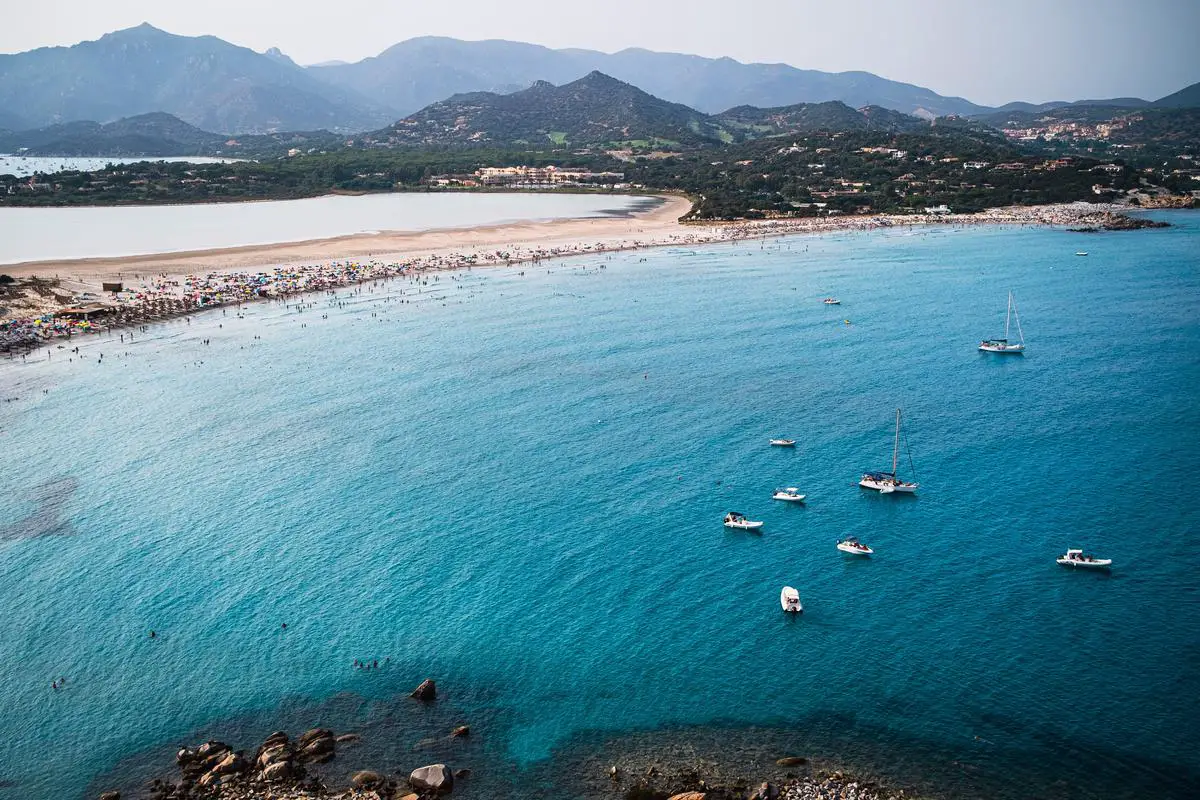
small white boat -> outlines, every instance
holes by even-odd
[[[765,524],[761,521],[753,521],[746,518],[743,514],[736,512],[728,512],[724,518],[724,526],[730,528],[742,530],[758,530]]]
[[[1085,553],[1080,549],[1068,549],[1065,555],[1056,560],[1058,564],[1066,566],[1099,569],[1107,569],[1111,567],[1112,563],[1112,559],[1100,559]]]
[[[897,409],[896,420],[896,430],[894,442],[892,472],[876,471],[864,473],[859,482],[860,487],[876,490],[882,494],[899,493],[915,493],[919,486],[917,482],[908,482],[900,480],[897,473],[898,457],[898,447],[900,439],[901,415],[900,409]]]
[[[1088,252],[1086,251],[1078,251],[1074,254],[1077,256],[1088,256]]]
[[[795,588],[785,585],[782,589],[780,599],[782,608],[785,612],[796,613],[802,613],[803,609],[798,592]]]
[[[838,540],[837,545],[837,549],[846,553],[857,555],[872,555],[874,550],[868,546],[860,542],[855,537],[847,537],[846,539]]]
[[[773,492],[772,499],[777,500],[793,502],[803,502],[807,496],[800,493],[797,487],[778,488]]]
[[[796,443],[794,439],[788,439],[780,438],[778,439],[770,439],[769,442],[771,446],[780,447],[794,447]]]
[[[1010,290],[1008,301],[1008,309],[1006,317],[1005,337],[981,341],[978,349],[982,351],[1006,354],[1022,354],[1025,348],[1020,322],[1012,292]],[[1008,340],[1010,324],[1015,315],[1020,339],[1016,344]]]
[[[841,301],[834,297],[828,297],[823,300],[824,305],[840,305]]]

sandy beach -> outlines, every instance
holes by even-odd
[[[615,249],[622,244],[656,241],[692,232],[677,220],[689,211],[692,203],[682,196],[661,195],[655,208],[625,216],[523,222],[472,228],[450,228],[416,232],[388,232],[352,235],[296,242],[123,257],[24,262],[2,266],[0,270],[15,277],[61,278],[91,284],[149,273],[170,276],[216,271],[248,270],[280,265],[363,259],[397,261],[449,259],[459,255],[489,251],[576,250],[583,242]]]
[[[292,296],[401,275],[466,268],[509,265],[662,246],[699,246],[785,235],[864,231],[922,226],[959,227],[971,225],[1036,226],[1073,226],[1088,230],[1136,227],[1148,223],[1121,215],[1114,205],[1085,203],[993,209],[976,214],[927,214],[836,216],[719,222],[680,222],[692,207],[689,199],[676,195],[658,195],[654,206],[625,216],[521,222],[481,227],[364,234],[297,242],[136,256],[26,262],[2,266],[0,271],[17,282],[0,286],[0,349],[29,348],[55,337],[145,323],[226,304]],[[121,282],[123,292],[103,292],[103,282]],[[81,304],[89,306],[86,316],[68,309]]]

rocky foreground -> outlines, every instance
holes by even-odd
[[[100,793],[99,800],[370,800],[433,800],[453,795],[494,798],[495,793],[472,779],[472,770],[433,763],[402,773],[386,774],[365,768],[350,774],[368,742],[358,733],[340,733],[324,728],[313,728],[293,737],[283,730],[269,734],[253,751],[241,750],[215,739],[176,751],[177,777],[155,779],[142,791]],[[719,760],[694,757],[698,751],[688,746],[692,758],[679,759],[675,748],[662,741],[662,747],[632,747],[615,752],[588,748],[586,760],[564,765],[565,773],[557,770],[549,785],[562,788],[563,796],[631,800],[914,800],[904,792],[843,774],[799,756],[784,756],[772,761],[744,763],[738,752],[724,752]],[[460,748],[470,741],[471,727],[461,724],[440,733],[440,741],[462,743],[442,752],[468,753]],[[438,692],[433,680],[425,680],[410,695],[418,707],[434,707]],[[350,776],[346,785],[330,785],[330,772]],[[341,768],[322,768],[336,758]],[[520,796],[510,784],[506,796]]]

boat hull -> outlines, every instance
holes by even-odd
[[[869,548],[859,548],[844,542],[837,543],[837,549],[845,553],[855,555],[868,556],[873,554],[873,550]]]
[[[795,440],[771,440],[769,445],[776,447],[795,447]]]
[[[758,530],[762,528],[764,523],[761,521],[747,521],[745,522],[725,522],[724,526],[728,528],[740,530]]]
[[[1112,563],[1112,559],[1099,559],[1088,562],[1065,558],[1060,557],[1056,560],[1058,564],[1075,568],[1102,570],[1107,570],[1111,568]]]
[[[1004,354],[1023,354],[1025,346],[1020,344],[1014,345],[998,345],[980,344],[979,350],[985,352]]]
[[[868,479],[864,479],[859,482],[860,487],[870,489],[885,494],[898,493],[911,494],[916,492],[918,485],[904,483],[896,484]]]
[[[790,495],[779,493],[772,495],[772,499],[780,501],[798,503],[802,503],[806,500],[806,495]]]

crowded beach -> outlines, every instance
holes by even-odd
[[[666,196],[655,208],[624,217],[514,224],[475,229],[353,236],[321,241],[198,252],[59,262],[36,262],[0,267],[9,280],[0,284],[0,350],[10,358],[25,357],[49,341],[147,325],[181,315],[260,300],[279,300],[402,276],[412,278],[431,272],[510,265],[663,246],[702,246],[789,235],[864,231],[922,226],[959,227],[968,225],[1055,226],[1092,229],[1128,227],[1129,221],[1112,205],[1086,203],[993,209],[976,214],[885,215],[778,219],[716,223],[680,223],[690,204],[684,197]]]

